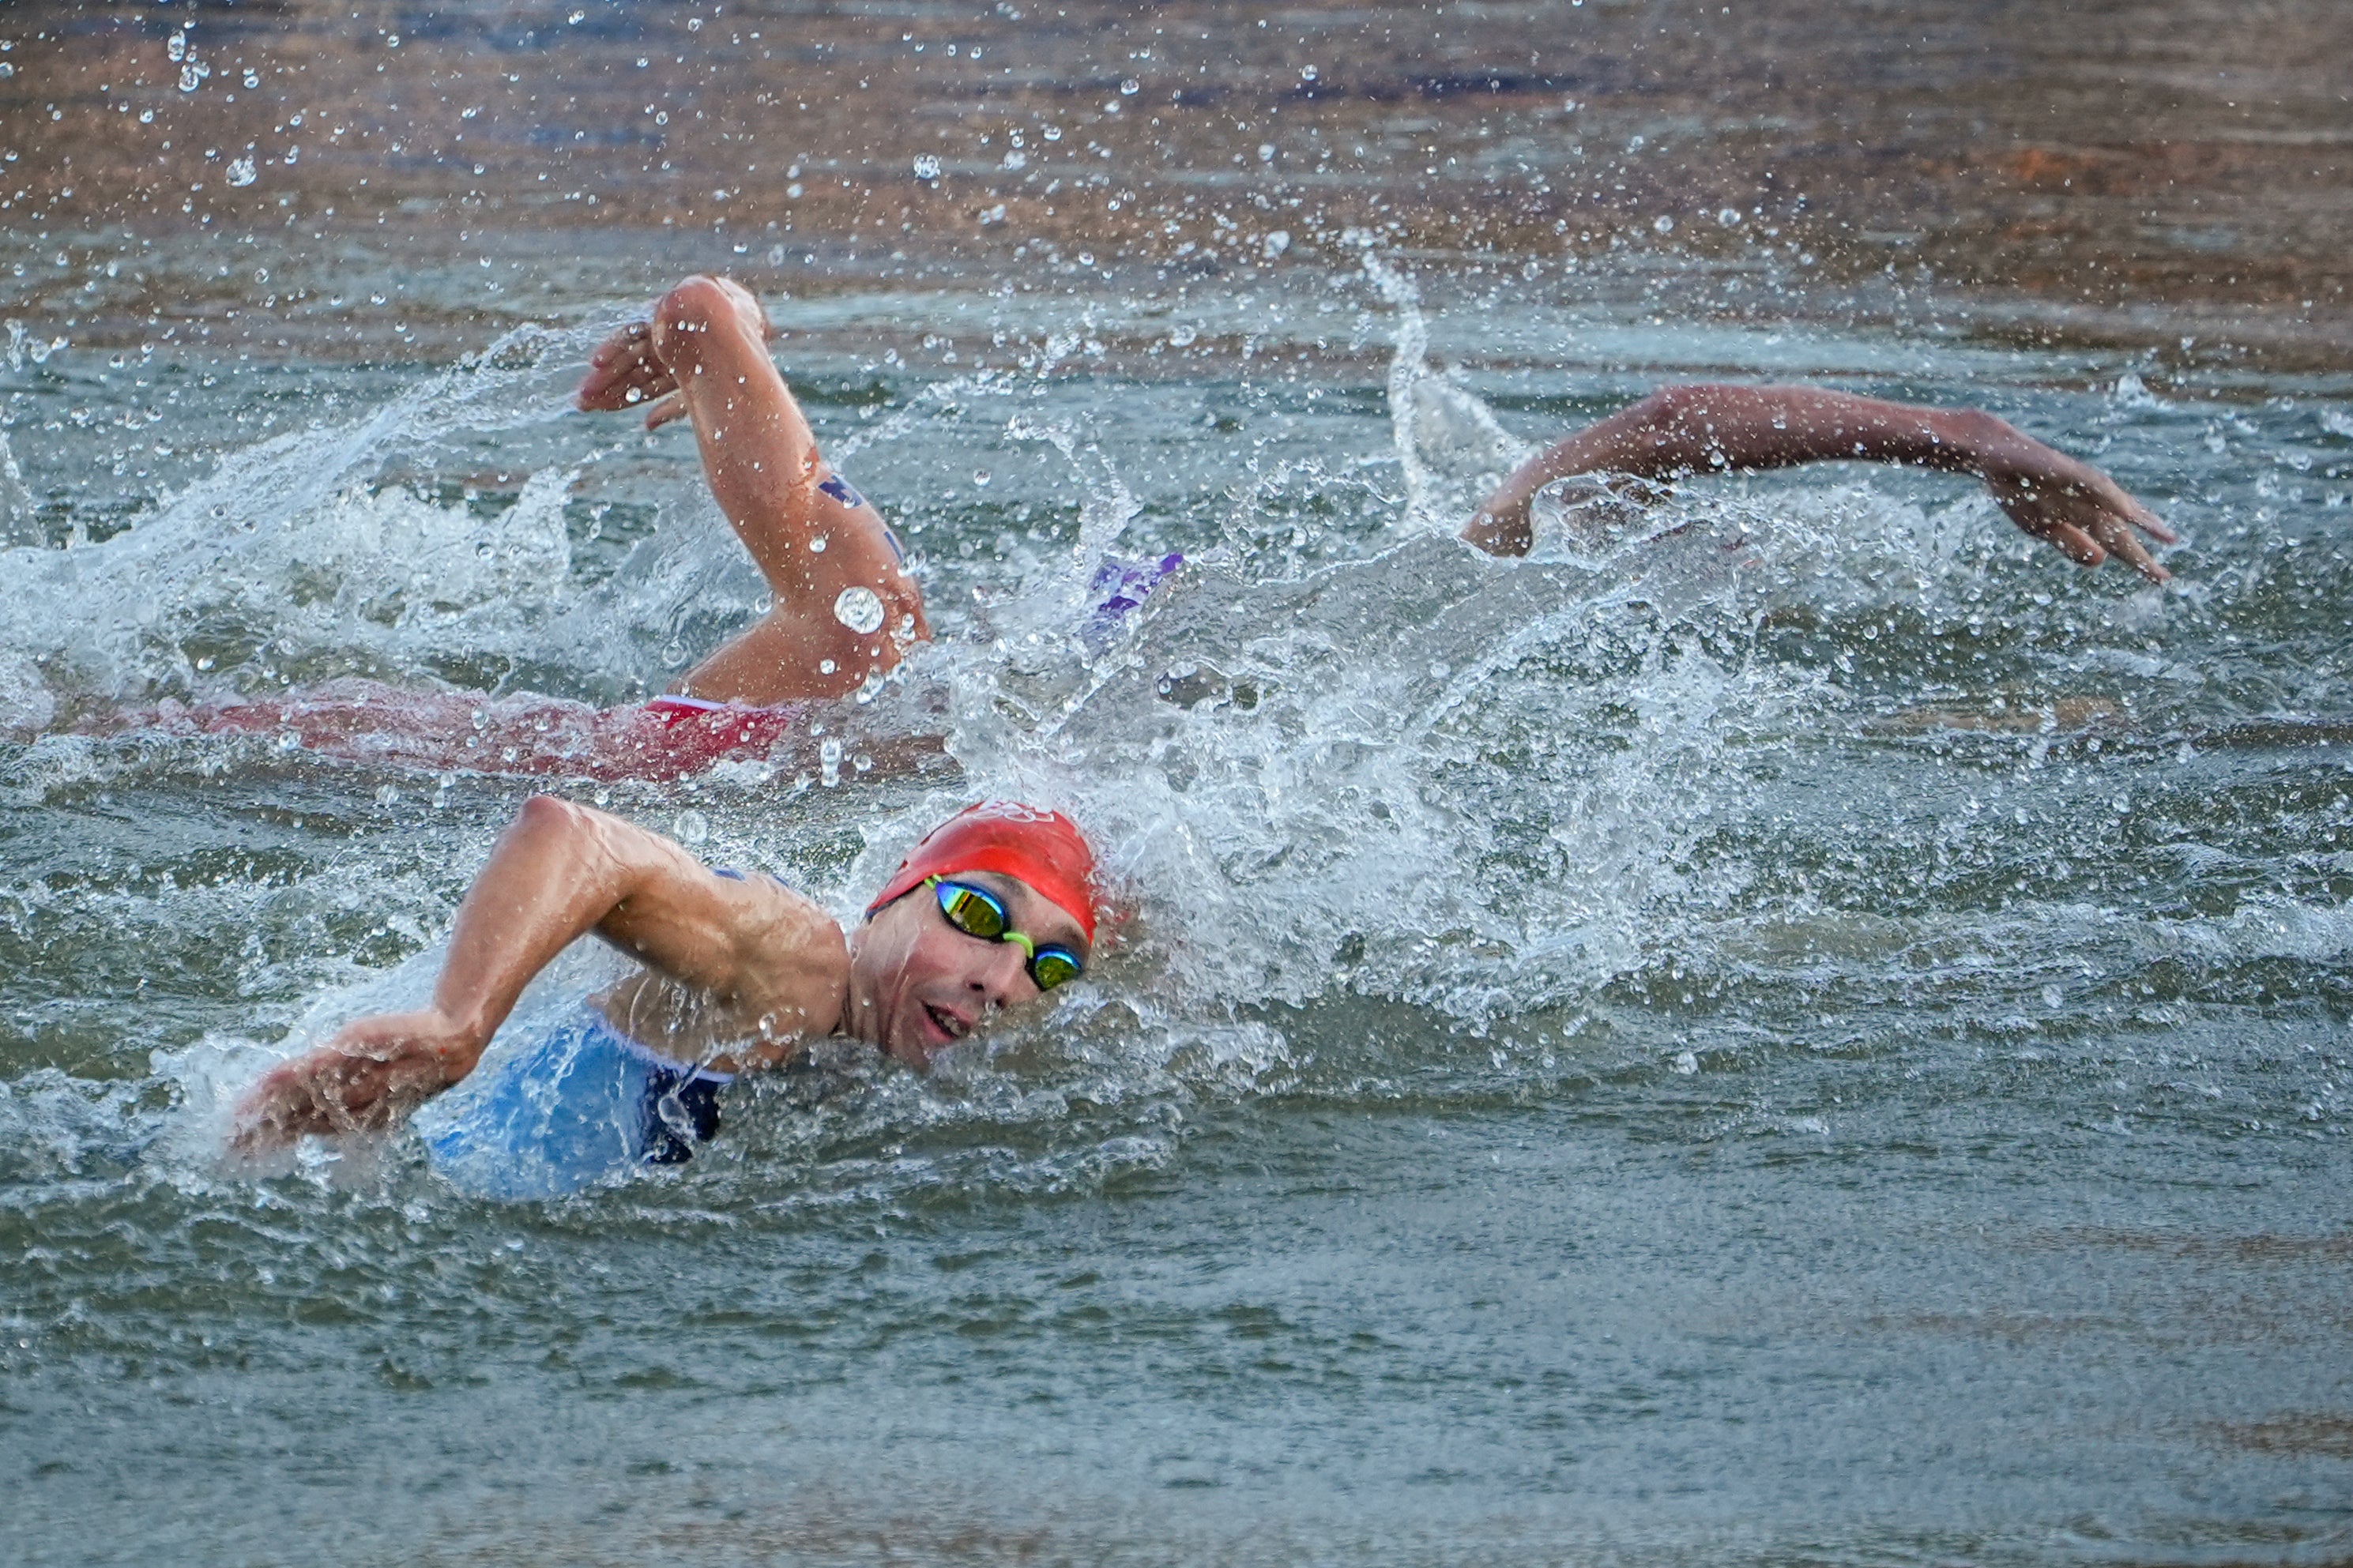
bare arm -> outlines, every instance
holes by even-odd
[[[1823,460],[1883,461],[1972,475],[1983,480],[2016,525],[2089,567],[2116,554],[2154,582],[2168,578],[2132,530],[2169,544],[2177,537],[2152,513],[2095,468],[2065,456],[1982,411],[1930,409],[1810,387],[1703,384],[1671,387],[1564,439],[1513,473],[1474,514],[1461,537],[1493,554],[1524,554],[1533,542],[1528,503],[1545,485],[1573,474],[1603,472],[1649,479],[1787,467]]]
[[[422,1010],[356,1020],[319,1048],[265,1074],[238,1108],[237,1144],[247,1151],[289,1142],[298,1136],[386,1126],[470,1073],[529,981],[573,940],[591,931],[674,980],[702,991],[751,1030],[785,1037],[828,1032],[839,1021],[848,963],[841,931],[821,910],[767,880],[720,878],[667,838],[604,814],[545,796],[528,801],[461,903],[431,1003]]]
[[[592,411],[644,405],[649,429],[682,415],[692,419],[708,484],[769,586],[776,604],[767,617],[691,669],[678,689],[691,695],[759,704],[846,694],[871,674],[893,668],[908,646],[929,636],[921,595],[878,511],[825,464],[809,426],[765,350],[766,321],[753,296],[733,281],[694,276],[659,300],[649,322],[626,327],[596,350],[575,400]],[[882,612],[879,626],[869,623],[876,602]]]

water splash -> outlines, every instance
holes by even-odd
[[[229,682],[242,689],[353,674],[418,683],[497,683],[519,668],[568,670],[588,692],[608,691],[641,679],[638,644],[674,637],[683,618],[725,611],[757,592],[746,567],[708,548],[716,516],[643,542],[621,582],[601,587],[575,582],[565,507],[582,467],[558,460],[525,475],[513,504],[490,516],[466,502],[431,500],[409,488],[419,463],[464,444],[532,437],[564,414],[550,381],[582,353],[590,334],[526,327],[354,420],[284,434],[223,458],[214,470],[102,543],[0,551],[19,587],[0,645],[7,668],[37,667],[55,698],[68,703],[140,701]],[[617,621],[638,635],[614,638]],[[11,701],[18,716],[39,704]]]
[[[1416,283],[1369,247],[1362,254],[1361,268],[1393,314],[1394,344],[1387,378],[1388,404],[1407,500],[1398,526],[1405,531],[1456,531],[1493,486],[1534,453],[1535,447],[1504,429],[1482,399],[1429,363],[1429,331]]]
[[[1364,270],[1395,308],[1385,435],[1406,482],[1377,492],[1335,455],[1293,453],[1184,510],[1147,482],[1139,452],[1088,396],[1036,404],[1071,341],[1029,365],[934,382],[831,445],[836,458],[881,461],[880,443],[948,447],[961,476],[975,412],[1008,444],[1048,449],[1054,542],[964,566],[956,529],[995,536],[1025,480],[1000,457],[986,497],[936,517],[925,587],[956,625],[874,700],[934,709],[964,775],[848,805],[844,790],[780,800],[753,786],[701,796],[715,855],[750,844],[854,920],[860,897],[929,825],[976,795],[1014,795],[1074,812],[1096,836],[1124,910],[1094,985],[991,1035],[934,1082],[853,1071],[812,1110],[807,1083],[760,1089],[742,1159],[781,1162],[813,1203],[864,1192],[1105,1180],[1170,1157],[1189,1106],[1272,1091],[1365,1092],[1447,1067],[1449,1087],[1529,1082],[1568,1035],[1583,1065],[1630,1050],[1657,1074],[1705,1080],[1733,1025],[1661,1026],[1643,1001],[1692,985],[1742,990],[1763,1017],[1813,986],[1897,986],[1916,953],[2011,949],[1996,923],[1965,913],[1903,922],[1843,903],[1852,880],[1894,886],[1955,849],[1946,838],[1893,833],[1877,804],[1843,798],[1853,761],[1809,771],[1873,713],[1871,658],[1895,691],[1984,615],[1981,573],[2008,572],[2000,522],[1979,500],[1924,508],[1861,484],[1564,498],[1528,560],[1494,562],[1448,538],[1480,489],[1525,451],[1465,382],[1433,372],[1413,284],[1376,257]],[[0,646],[0,703],[37,718],[43,682],[134,692],[189,680],[198,639],[242,625],[276,672],[368,664],[396,679],[443,679],[536,649],[559,677],[588,689],[643,674],[649,650],[750,604],[758,587],[713,516],[643,539],[609,588],[577,583],[564,515],[581,455],[552,452],[498,520],[371,482],[395,458],[477,432],[539,440],[549,368],[586,339],[522,339],[307,446],[265,442],[106,545],[36,552],[28,616]],[[1180,565],[1103,636],[1081,616],[1113,557],[1190,527]],[[110,784],[103,762],[47,736],[18,769],[32,803]],[[872,1141],[978,1126],[1027,1152],[876,1161]],[[2084,614],[2069,578],[2053,603],[2012,595],[2002,618],[2037,635]],[[1950,1010],[2017,1034],[2010,998],[1985,1002],[1960,978]],[[1831,826],[1786,822],[1792,776],[1831,796]],[[1338,495],[1310,549],[1278,511]],[[82,589],[131,613],[74,630],[65,606]],[[405,607],[386,597],[423,564],[437,596]],[[860,747],[828,735],[828,780],[851,777]],[[1472,1074],[1451,1053],[1483,1038],[1496,1054]],[[2105,936],[2044,943],[2105,963]],[[249,1073],[257,1046],[224,1036],[214,1045]],[[2229,945],[2186,959],[2223,970],[2242,961]],[[362,1005],[353,992],[319,998],[328,1014]]]

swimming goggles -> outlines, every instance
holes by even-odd
[[[1010,929],[1008,913],[1002,900],[987,889],[972,884],[944,879],[937,875],[925,878],[925,886],[934,889],[941,913],[953,928],[980,940],[1015,943],[1027,954],[1027,973],[1040,992],[1049,991],[1077,978],[1084,968],[1080,956],[1060,945],[1038,946],[1028,934]]]

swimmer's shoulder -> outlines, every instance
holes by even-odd
[[[749,874],[736,867],[712,868],[715,876],[741,884],[750,895],[754,910],[733,934],[741,945],[737,961],[749,980],[772,1002],[786,1006],[792,1023],[780,1016],[770,1031],[805,1038],[834,1033],[846,1011],[849,968],[849,937],[839,922],[827,910],[774,872]]]

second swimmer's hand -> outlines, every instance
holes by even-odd
[[[1979,416],[1980,432],[1969,444],[1976,468],[2006,514],[2021,531],[2043,540],[2084,567],[2096,567],[2112,555],[2128,563],[2149,582],[2168,581],[2170,574],[2154,559],[2135,531],[2164,545],[2178,542],[2178,536],[2154,513],[2098,469],[2051,448],[1990,416]]]
[[[583,411],[600,412],[643,406],[649,432],[689,413],[675,375],[664,356],[659,333],[651,320],[632,321],[613,332],[591,353],[588,371],[575,392],[575,405]],[[774,332],[764,310],[753,294],[730,279],[713,279],[733,310],[733,324],[764,343]],[[702,280],[689,278],[680,288]]]
[[[603,412],[643,405],[647,412],[647,428],[652,429],[684,412],[674,375],[655,352],[651,324],[639,320],[617,330],[591,353],[588,370],[575,393],[575,405],[583,411]]]
[[[1533,546],[1532,494],[1521,492],[1508,483],[1484,500],[1459,535],[1462,540],[1491,554],[1511,556],[1525,555]]]
[[[302,1137],[380,1130],[395,1124],[421,1104],[465,1076],[480,1055],[477,1045],[440,1012],[431,1009],[362,1019],[343,1027],[326,1045],[273,1068],[258,1081],[238,1104],[230,1146],[237,1153],[252,1155],[288,1146]]]

